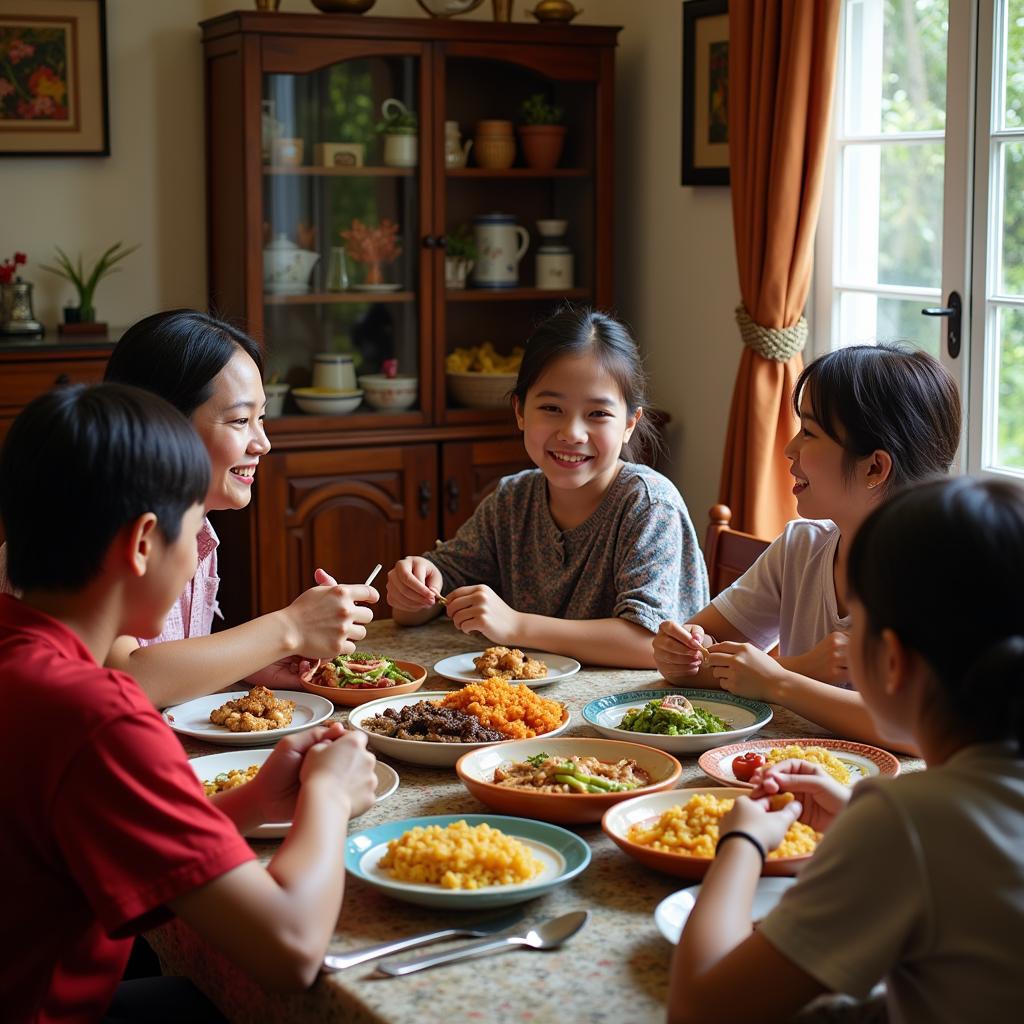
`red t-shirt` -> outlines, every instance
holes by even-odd
[[[0,699],[5,727],[0,746],[0,772],[5,796],[0,829],[0,877],[4,881],[0,959],[0,1013],[6,1021],[93,1021],[105,1013],[128,958],[132,936],[168,919],[167,903],[255,857],[228,818],[211,805],[172,732],[131,676],[98,666],[80,639],[61,623],[7,595],[0,595]]]

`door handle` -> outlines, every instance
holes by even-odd
[[[950,293],[946,307],[928,307],[921,310],[921,314],[932,317],[947,317],[947,351],[950,358],[957,358],[960,352],[961,340],[962,301],[958,292],[954,291]]]
[[[422,480],[418,487],[418,507],[421,518],[425,519],[429,518],[432,495],[432,490],[428,482]]]
[[[458,513],[459,507],[460,489],[456,478],[449,478],[446,482],[445,487],[447,495],[447,509],[450,515],[454,515]]]

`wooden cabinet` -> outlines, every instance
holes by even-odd
[[[445,362],[456,350],[488,341],[503,355],[524,342],[536,322],[563,300],[612,307],[613,91],[616,28],[433,19],[249,12],[229,13],[202,23],[205,60],[210,308],[245,325],[265,345],[267,374],[293,386],[282,416],[267,423],[275,450],[262,460],[252,511],[221,518],[223,596],[230,621],[281,606],[309,584],[316,564],[349,581],[451,535],[500,476],[529,465],[508,409],[460,406],[449,390]],[[483,119],[517,121],[523,100],[538,93],[563,109],[567,131],[564,152],[554,169],[527,167],[520,144],[512,167],[481,167],[472,149],[466,167],[445,164],[445,123],[455,121],[465,142]],[[304,415],[295,404],[295,389],[311,385],[314,355],[325,352],[349,356],[358,379],[387,370],[394,359],[416,395],[407,409],[374,408],[369,390],[356,410],[345,416]],[[475,218],[499,212],[510,216],[531,238],[515,278],[490,287],[447,287],[445,246],[455,233],[472,232]],[[535,274],[540,219],[567,222],[566,241],[575,258],[573,278],[548,291]],[[394,99],[417,118],[398,146],[378,131],[384,104]],[[352,234],[384,227],[392,233],[382,260],[373,260],[374,246],[354,246]]]

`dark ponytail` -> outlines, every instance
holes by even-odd
[[[552,362],[563,357],[577,357],[592,353],[616,382],[629,415],[647,406],[647,381],[638,347],[625,326],[610,315],[587,308],[565,304],[538,325],[527,341],[516,384],[512,392],[522,408],[529,390]],[[644,415],[639,419],[629,441],[623,446],[622,457],[627,461],[642,461],[653,466],[662,449],[662,441],[653,417]]]
[[[1015,739],[1024,756],[1024,586],[1024,489],[1008,481],[961,478],[931,482],[898,493],[864,520],[853,541],[848,562],[848,587],[866,610],[869,636],[888,628],[927,662],[938,682],[949,713],[980,740]]]

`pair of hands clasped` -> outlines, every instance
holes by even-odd
[[[466,633],[479,632],[495,643],[510,643],[522,635],[521,614],[510,607],[486,584],[477,584],[458,588],[447,595],[445,611],[455,627]],[[388,574],[387,593],[389,603],[393,609],[414,613],[434,607],[444,582],[441,572],[432,562],[421,556],[410,556],[401,559]]]
[[[798,759],[790,759],[759,769],[750,780],[753,787],[751,795],[736,799],[733,807],[723,818],[720,825],[721,836],[730,831],[744,831],[756,837],[768,851],[779,847],[791,823],[798,820],[819,832],[827,831],[835,817],[847,805],[851,790],[832,778],[820,765]],[[782,793],[790,793],[796,798],[778,810],[770,810],[771,798]]]
[[[652,641],[656,666],[666,680],[674,684],[684,684],[697,674],[705,658],[715,681],[724,690],[750,699],[777,701],[779,686],[788,671],[830,683],[844,682],[849,676],[847,664],[847,634],[838,631],[830,634],[809,651],[799,656],[777,659],[749,643],[728,641],[717,643],[705,634],[703,627],[695,623],[680,625],[671,621],[664,621]],[[707,646],[710,639],[709,654],[705,655],[701,645]]]
[[[261,822],[292,821],[300,788],[314,780],[324,780],[337,798],[347,805],[347,813],[350,818],[366,811],[374,802],[376,789],[375,756],[367,750],[365,733],[345,730],[338,722],[283,737],[253,780],[244,787],[255,803]]]

